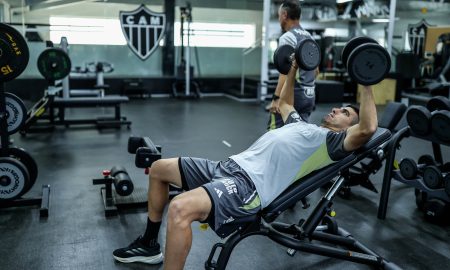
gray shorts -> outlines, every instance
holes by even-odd
[[[297,82],[294,91],[294,107],[295,109],[304,121],[308,122],[312,111],[314,110],[315,104],[315,94],[313,90],[306,91],[299,88]],[[270,130],[275,129],[281,127],[285,124],[283,121],[281,114],[276,113],[270,113],[269,122],[268,120],[267,129]]]
[[[225,237],[237,229],[241,223],[256,220],[256,215],[261,208],[259,196],[253,183],[245,171],[231,159],[218,162],[205,159],[185,157],[179,158],[179,166],[181,174],[183,190],[191,190],[200,187],[204,188],[207,192],[212,202],[212,209],[206,221],[216,233],[221,237]]]

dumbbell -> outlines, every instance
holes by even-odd
[[[448,196],[450,197],[450,175],[449,173],[447,174],[446,175],[443,180],[444,184],[444,189]]]
[[[418,165],[413,159],[409,158],[405,158],[400,162],[399,166],[402,177],[408,180],[415,179],[419,173],[423,173],[423,169],[427,166],[433,165],[437,165],[434,159],[434,158],[429,155],[422,155],[418,160]]]
[[[432,114],[431,113],[426,107],[417,105],[409,106],[406,116],[408,124],[411,130],[415,133],[423,136],[429,134],[431,131],[431,124],[430,126]]]
[[[449,174],[450,170],[450,163],[446,163],[441,167],[440,167],[436,165],[432,165],[426,166],[423,170],[423,179],[424,183],[428,188],[433,189],[438,189],[443,187],[444,185],[443,179]]]
[[[295,58],[296,62],[300,69],[310,71],[308,70],[313,70],[319,65],[321,60],[320,49],[318,45],[314,40],[310,39],[304,39],[297,43],[295,48],[290,45],[283,45],[277,48],[273,56],[273,61],[276,68],[280,73],[285,75],[288,74],[292,64],[291,55],[295,53]]]
[[[450,111],[450,100],[447,98],[443,96],[434,96],[436,97],[432,97],[427,103],[426,106],[427,108],[430,112],[444,110]]]
[[[110,174],[113,179],[113,183],[116,191],[120,196],[126,196],[130,195],[133,191],[134,190],[134,186],[132,181],[128,173],[124,167],[122,166],[115,166],[110,170]]]
[[[431,112],[431,115],[428,122],[432,132],[439,139],[446,142],[450,140],[450,136],[448,131],[450,127],[450,100],[443,96],[435,96],[428,101],[426,105],[427,109]]]
[[[430,222],[442,225],[444,224],[448,224],[448,223],[450,219],[450,204],[442,200],[436,198],[432,198],[432,199],[427,200],[424,205],[424,209],[425,219]]]
[[[374,40],[368,37],[359,36],[361,37],[356,37],[350,40],[343,49],[341,58],[343,63],[346,67],[349,75],[354,81],[362,85],[373,85],[383,80],[391,68],[391,61],[389,53],[380,45]]]

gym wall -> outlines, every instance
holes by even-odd
[[[159,47],[145,62],[138,59],[127,46],[107,45],[70,45],[69,52],[72,62],[72,66],[84,66],[85,62],[102,61],[107,61],[114,64],[115,70],[110,74],[105,74],[105,78],[157,78],[162,76],[162,51]],[[55,16],[69,14],[74,17],[97,18],[118,18],[120,11],[130,11],[136,9],[138,5],[84,2],[79,4],[60,7],[52,9],[42,9],[25,12],[25,23],[35,23],[48,24],[50,15]],[[242,48],[219,48],[197,47],[201,78],[224,77],[240,77],[242,68]],[[192,12],[193,22],[236,23],[250,23],[255,24],[257,40],[261,35],[261,23],[262,11],[253,10],[198,8],[194,6]],[[41,42],[30,42],[30,62],[28,68],[19,78],[41,78],[36,67],[36,60],[40,52],[45,48],[45,44]],[[260,59],[261,49],[259,47],[246,57],[245,74],[259,76],[261,63]],[[22,23],[22,14],[16,14],[10,19],[14,23]],[[38,31],[44,40],[49,40],[49,30],[44,28],[45,32],[41,33],[42,26]],[[191,64],[196,68],[195,48],[191,48]],[[154,12],[163,12],[163,6],[146,6]],[[175,22],[180,20],[179,7],[175,6]],[[175,47],[176,55],[175,65],[179,63],[179,47]],[[20,26],[16,28],[21,30]]]

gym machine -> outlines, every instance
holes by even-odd
[[[177,68],[176,72],[177,72],[175,81],[172,85],[172,93],[174,97],[179,98],[199,98],[201,95],[199,85],[192,79],[194,71],[193,66],[191,66],[190,41],[191,32],[190,28],[190,24],[192,21],[192,9],[191,5],[188,1],[186,7],[180,7],[181,29],[180,28],[181,42],[181,57],[180,64]],[[186,47],[185,45],[184,40],[184,35],[185,31],[184,26],[186,22],[188,28],[186,29],[187,37]],[[197,59],[198,57],[198,53],[196,53]],[[198,58],[197,61],[198,64]]]
[[[104,178],[93,179],[93,185],[106,185],[101,188],[101,194],[104,206],[106,217],[114,216],[118,214],[118,209],[124,209],[143,208],[147,207],[147,188],[135,188],[133,183],[125,168],[121,166],[115,166],[110,170],[104,170],[102,173]],[[147,137],[141,137],[131,136],[128,141],[128,152],[131,154],[135,154],[135,163],[136,167],[145,169],[145,175],[149,174],[149,169],[153,163],[161,158],[161,146],[157,146]],[[169,196],[171,198],[179,194],[182,190],[170,185]]]
[[[4,88],[4,82],[10,81],[17,77],[26,69],[29,59],[29,51],[25,40],[18,31],[8,25],[0,23],[0,134],[1,138],[0,159],[0,208],[4,208],[26,206],[40,206],[40,217],[48,217],[49,206],[50,202],[50,185],[42,185],[42,196],[33,198],[24,198],[22,197],[32,188],[36,181],[38,174],[38,170],[37,165],[33,158],[23,149],[10,146],[10,136],[20,130],[25,123],[26,119],[26,108],[22,100],[16,96],[10,93],[5,93]]]

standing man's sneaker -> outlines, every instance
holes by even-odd
[[[127,247],[118,249],[113,252],[113,256],[116,260],[120,262],[127,263],[140,262],[150,264],[160,264],[163,260],[163,255],[160,249],[159,243],[155,243],[154,245],[150,246],[146,246],[141,243],[141,236],[140,236]]]

